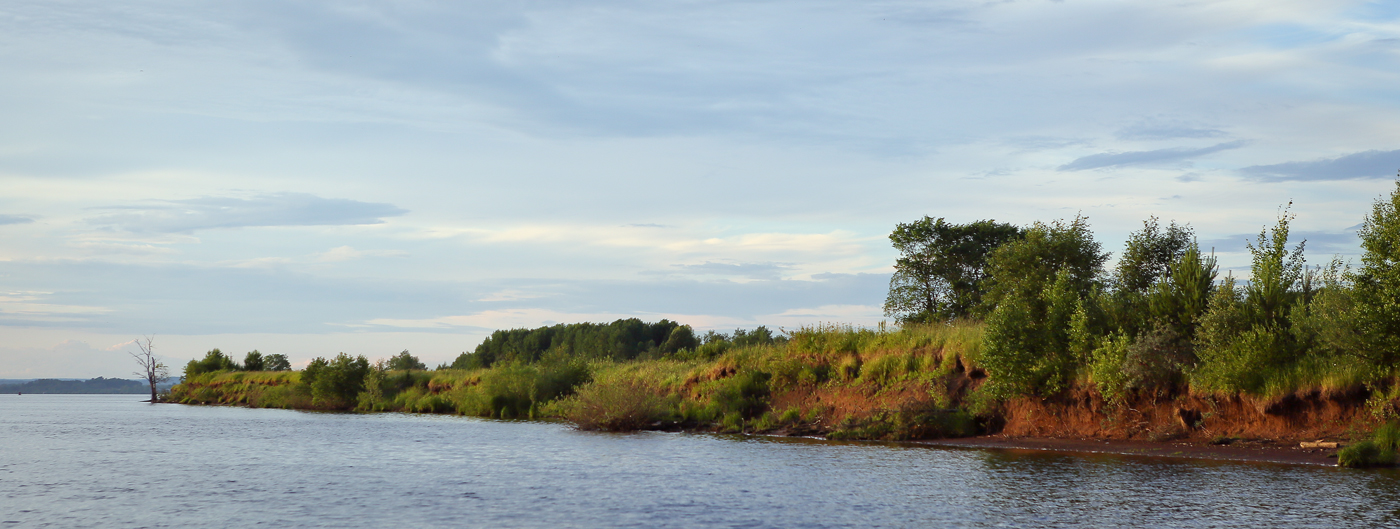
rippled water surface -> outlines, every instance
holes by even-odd
[[[1400,527],[1400,473],[1293,466],[974,450],[669,433],[609,434],[578,432],[564,425],[401,414],[354,415],[139,403],[139,396],[6,395],[0,403],[0,527],[115,527],[324,526],[347,527],[842,527]]]

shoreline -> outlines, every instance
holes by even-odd
[[[1025,437],[997,434],[970,437],[893,441],[848,439],[840,442],[876,442],[970,449],[1043,452],[1075,454],[1122,455],[1158,458],[1281,464],[1329,467],[1338,467],[1336,454],[1339,449],[1303,449],[1297,441],[1288,442],[1270,439],[1239,440],[1228,445],[1218,445],[1200,442],[1182,441],[1154,441],[1114,440],[1082,438],[1076,439],[1037,437]],[[738,435],[783,438],[797,437],[827,442],[834,440],[818,435],[794,435],[778,432],[738,433]],[[230,403],[210,404],[190,404],[168,401],[160,401],[164,403],[192,406],[224,406],[254,408],[245,404]],[[655,430],[699,434],[725,434],[703,429],[664,429]],[[346,413],[400,413],[441,415],[436,413],[410,412],[341,412]],[[574,425],[565,419],[544,420]],[[296,411],[318,411],[300,409]]]
[[[988,435],[972,437],[918,441],[911,442],[925,445],[964,448],[1140,456],[1149,457],[1300,465],[1337,467],[1336,449],[1304,449],[1297,444],[1271,440],[1243,440],[1227,445],[1215,445],[1196,442],[1163,442],[1118,440],[1041,438]]]

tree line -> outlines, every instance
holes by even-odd
[[[219,348],[213,348],[201,359],[189,361],[184,369],[185,378],[204,373],[220,371],[288,371],[292,369],[289,360],[284,354],[269,354],[265,355],[256,350],[246,353],[242,363],[235,361],[231,356],[224,353]]]
[[[650,324],[634,317],[607,323],[579,323],[495,331],[470,353],[462,353],[446,368],[469,369],[488,368],[499,363],[553,361],[573,359],[627,361],[641,359],[654,359],[687,353],[711,357],[721,354],[730,347],[773,343],[782,339],[763,325],[751,330],[737,329],[731,334],[709,331],[698,337],[692,327],[665,319]]]
[[[889,238],[899,253],[884,310],[900,323],[950,323],[960,319],[983,320],[986,326],[982,360],[990,375],[992,393],[1000,397],[1055,394],[1078,381],[1091,381],[1109,400],[1120,400],[1130,392],[1171,392],[1187,387],[1268,395],[1340,377],[1362,382],[1394,377],[1400,351],[1400,207],[1400,183],[1387,199],[1377,199],[1358,233],[1364,253],[1357,268],[1336,258],[1321,266],[1306,266],[1303,240],[1290,245],[1291,204],[1247,246],[1252,259],[1248,282],[1221,275],[1215,257],[1200,247],[1190,226],[1149,218],[1129,238],[1115,267],[1106,268],[1110,256],[1094,238],[1085,217],[1021,227],[987,220],[962,225],[928,217],[897,226]]]

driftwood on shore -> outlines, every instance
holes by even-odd
[[[1326,449],[1336,449],[1341,445],[1337,442],[1322,441],[1305,441],[1300,443],[1300,448],[1309,449],[1323,448]]]

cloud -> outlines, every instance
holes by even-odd
[[[594,318],[687,316],[679,321],[695,324],[722,316],[736,322],[764,324],[763,315],[778,314],[795,308],[831,305],[880,305],[888,288],[889,274],[819,274],[812,280],[703,281],[675,278],[632,280],[573,280],[554,277],[502,279],[425,279],[399,273],[395,276],[345,277],[309,274],[278,267],[222,268],[191,264],[142,265],[96,261],[15,261],[0,261],[0,277],[27,277],[24,290],[0,295],[0,328],[62,328],[126,334],[136,330],[186,334],[270,333],[282,334],[339,332],[349,328],[361,331],[394,325],[437,333],[478,326],[487,331],[526,323],[590,321]],[[500,317],[436,320],[441,317],[482,314]],[[542,316],[518,311],[548,311],[561,316]],[[368,328],[352,327],[372,322]]]
[[[783,271],[791,268],[791,265],[775,263],[733,263],[706,262],[702,264],[690,265],[671,265],[674,267],[693,274],[704,275],[736,276],[752,279],[779,279]]]
[[[1112,167],[1172,162],[1181,161],[1222,151],[1241,147],[1245,145],[1245,141],[1234,141],[1217,144],[1209,147],[1195,149],[1177,148],[1160,149],[1149,151],[1134,151],[1118,153],[1102,153],[1081,157],[1056,169],[1063,171],[1073,171]]]
[[[1118,138],[1126,140],[1157,140],[1180,139],[1212,138],[1223,137],[1228,134],[1220,129],[1195,127],[1185,125],[1169,124],[1138,124],[1121,129],[1115,134]]]
[[[70,246],[81,249],[91,254],[106,255],[136,255],[141,256],[178,254],[178,250],[171,248],[149,244],[87,241],[82,241],[69,244]]]
[[[225,228],[285,226],[360,225],[384,223],[383,217],[399,216],[408,212],[391,204],[363,202],[345,199],[330,199],[302,193],[263,194],[250,198],[220,197],[204,197],[195,199],[164,201],[149,206],[113,207],[96,208],[116,211],[85,219],[91,225],[133,232],[186,233],[198,230]]]
[[[408,253],[400,250],[357,250],[350,246],[340,246],[316,255],[315,260],[322,262],[341,262],[361,259],[365,257],[399,257],[406,256]]]
[[[0,325],[9,324],[69,323],[89,321],[104,314],[112,312],[112,309],[98,306],[54,303],[54,292],[22,291],[0,292]]]
[[[1318,181],[1358,179],[1391,179],[1400,168],[1400,150],[1385,151],[1371,150],[1333,158],[1266,165],[1259,165],[1242,168],[1240,172],[1259,180],[1268,181],[1284,181],[1289,180]]]
[[[0,214],[0,225],[7,225],[31,223],[35,220],[27,216],[16,215]]]

